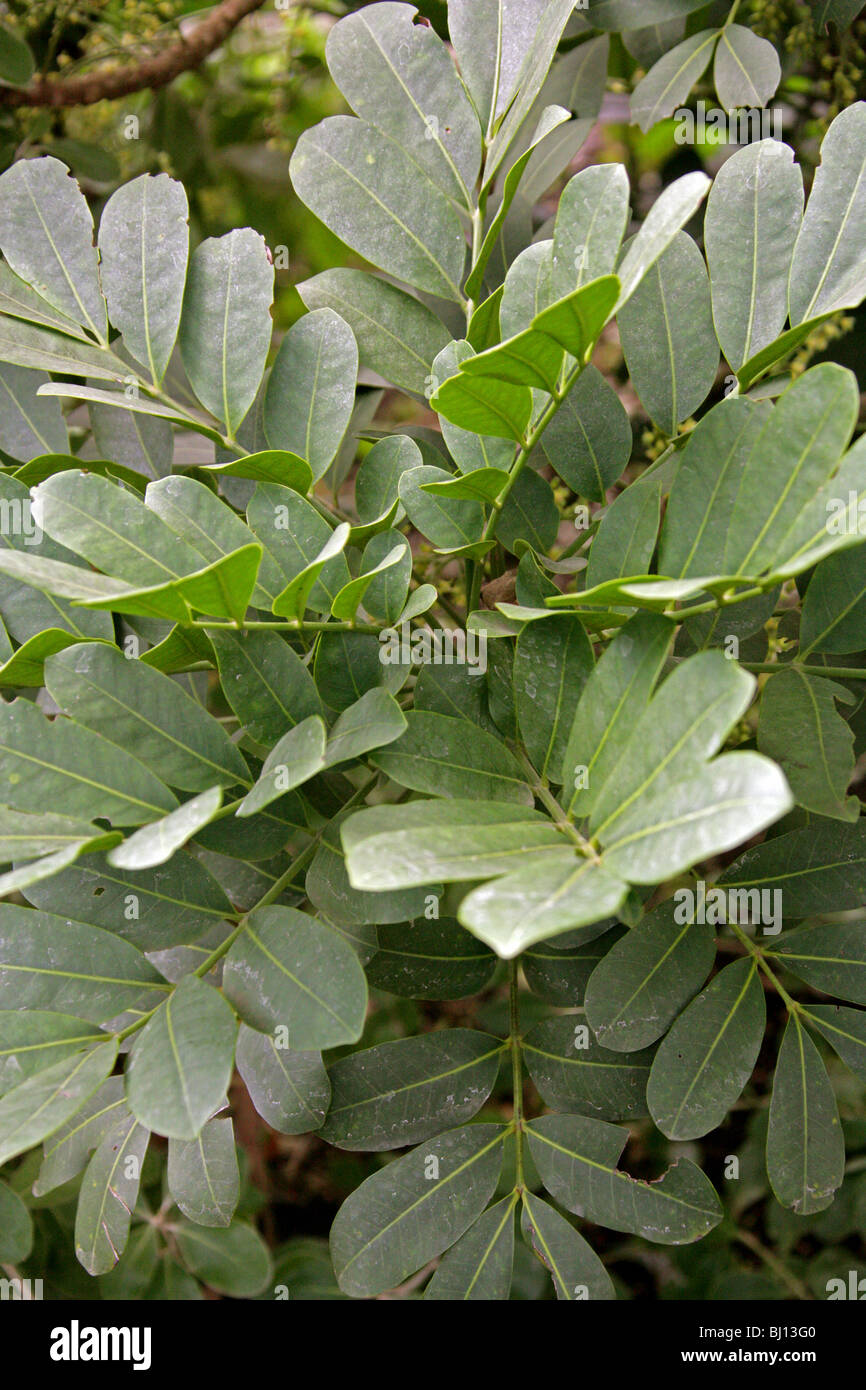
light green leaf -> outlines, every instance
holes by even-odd
[[[522,441],[532,413],[532,395],[529,387],[500,380],[495,377],[472,376],[459,371],[438,386],[430,400],[431,407],[462,430],[485,436]]]
[[[183,1214],[197,1225],[209,1227],[229,1227],[240,1196],[240,1182],[232,1119],[211,1119],[195,1140],[170,1139],[168,1149],[167,1182],[172,1196]]]
[[[66,1014],[36,1009],[11,1009],[0,1011],[0,1096],[31,1076],[71,1054],[82,1050],[104,1037],[100,1029],[85,1020]]]
[[[628,220],[629,186],[626,171],[621,164],[600,164],[581,170],[566,185],[558,206],[554,231],[550,279],[550,300],[561,299],[588,282],[614,273],[619,250]]]
[[[316,612],[328,613],[337,593],[349,580],[348,566],[340,552],[348,537],[348,528],[343,522],[335,532],[310,503],[291,489],[270,484],[258,484],[247,508],[247,523],[282,573],[283,582],[274,599],[285,597],[286,604],[297,593],[298,601],[306,595],[305,603]],[[306,570],[317,563],[322,554],[333,543],[335,553],[322,562],[322,570],[316,571],[311,589],[307,584],[308,575],[295,590],[289,587]]]
[[[415,23],[415,9],[409,5],[382,4],[348,15],[330,31],[325,53],[331,76],[354,111],[412,154],[419,167],[443,192],[469,206],[481,163],[481,128],[446,47],[434,29]]]
[[[505,1126],[481,1124],[454,1129],[428,1142],[367,1179],[342,1205],[331,1229],[331,1253],[340,1288],[353,1297],[369,1297],[388,1290],[455,1243],[483,1211],[494,1192],[502,1163],[502,1144],[507,1132]]]
[[[714,323],[724,355],[735,371],[768,346],[781,334],[787,317],[787,285],[791,259],[803,212],[802,174],[788,145],[767,138],[735,152],[718,172],[708,198],[705,222],[705,245],[710,274]]]
[[[242,817],[251,816],[322,770],[326,765],[324,758],[327,732],[321,716],[313,715],[291,728],[278,742],[268,755],[255,785],[242,802],[236,814]]]
[[[758,108],[766,106],[776,92],[781,76],[781,64],[774,45],[746,26],[730,23],[723,28],[715,55],[714,80],[717,94],[722,108],[726,111],[742,108]]]
[[[208,628],[208,637],[214,646],[223,690],[230,705],[241,723],[256,741],[267,746],[275,744],[286,732],[312,715],[321,713],[321,704],[312,678],[304,664],[284,639],[275,633],[260,631],[238,633]]]
[[[342,812],[325,828],[315,858],[307,874],[306,891],[314,906],[341,925],[360,925],[404,922],[421,916],[429,905],[430,895],[413,888],[402,891],[369,892],[356,889],[349,881],[341,839],[341,828],[348,812]]]
[[[269,376],[264,405],[265,432],[272,448],[290,451],[310,463],[314,480],[323,476],[336,455],[349,424],[355,400],[355,386],[358,368],[358,349],[351,327],[330,308],[316,310],[297,321],[285,336]]]
[[[451,333],[428,307],[398,287],[360,270],[336,268],[322,273],[296,287],[308,309],[331,307],[348,323],[356,339],[362,365],[404,390],[423,397],[428,387],[435,357],[450,341]]]
[[[665,53],[636,85],[631,97],[631,119],[640,125],[642,131],[647,132],[659,121],[669,116],[684,103],[694,85],[701,77],[709,64],[720,30],[710,27],[690,36]]]
[[[270,311],[273,295],[274,274],[263,238],[247,227],[201,242],[191,258],[183,305],[179,339],[184,365],[198,399],[224,426],[229,435],[233,437],[253,404],[261,382],[271,337]]]
[[[710,181],[703,172],[695,171],[679,178],[665,188],[652,207],[621,261],[617,272],[621,285],[618,308],[627,302],[638,285],[676,235],[696,211],[710,187]]]
[[[789,280],[789,305],[792,326],[827,312],[859,304],[866,292],[866,262],[858,229],[862,224],[866,202],[866,163],[863,158],[864,136],[866,132],[866,102],[859,101],[843,110],[831,123],[821,147],[821,158],[794,251]]]
[[[189,242],[187,197],[183,185],[164,174],[143,174],[118,188],[107,201],[101,215],[99,233],[100,269],[111,322],[122,333],[125,346],[149,371],[155,385],[162,381],[177,338],[185,288]]]
[[[12,270],[63,314],[89,329],[98,339],[105,340],[107,333],[106,307],[100,287],[92,218],[85,198],[63,164],[51,156],[20,160],[12,164],[0,177],[0,249]]]
[[[775,1073],[767,1139],[767,1172],[774,1193],[779,1202],[802,1217],[824,1210],[831,1204],[845,1174],[845,1145],[834,1094],[820,1055],[797,1017],[793,1015],[789,1019],[781,1045]]]
[[[507,106],[500,124],[496,128],[484,168],[485,180],[489,182],[508,152],[531,109],[547,75],[561,37],[575,6],[567,0],[549,0],[530,28],[530,41],[521,55],[522,61],[514,83],[513,98]]]
[[[81,726],[104,731],[112,743],[127,750],[170,786],[195,791],[251,781],[247,763],[218,722],[172,678],[126,657],[114,647],[88,642],[54,655],[47,660],[46,685],[56,703]]]
[[[417,288],[447,299],[461,301],[460,282],[462,278],[466,249],[460,222],[449,198],[420,170],[413,157],[369,122],[346,116],[334,116],[303,132],[295,147],[290,168],[293,185],[298,196],[325,225],[364,258]]]
[[[692,238],[680,231],[647,273],[628,302],[620,310],[618,321],[623,348],[632,381],[650,417],[668,435],[674,435],[677,425],[694,413],[712,388],[718,365],[718,348],[712,320],[709,280],[703,258]]]
[[[490,734],[467,721],[426,711],[411,711],[408,716],[406,733],[387,749],[374,754],[370,761],[405,787],[439,796],[464,797],[532,804],[532,794],[520,766],[504,746]]]
[[[192,974],[185,977],[136,1038],[126,1069],[126,1091],[129,1107],[142,1124],[169,1138],[193,1139],[221,1103],[231,1076],[237,1025],[229,1007],[219,994]]]
[[[214,819],[222,803],[222,788],[213,787],[184,803],[179,808],[162,819],[140,829],[108,853],[108,863],[116,867],[134,870],[146,869],[166,862],[200,830]]]

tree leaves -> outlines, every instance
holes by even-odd
[[[616,1230],[628,1231],[660,1244],[677,1245],[697,1240],[718,1224],[723,1214],[717,1195],[705,1175],[689,1161],[682,1159],[652,1184],[634,1179],[615,1167],[628,1132],[604,1122],[573,1115],[549,1115],[527,1123],[530,1150],[548,1191],[562,1206]]]
[[[209,1227],[229,1227],[239,1197],[240,1184],[232,1121],[228,1119],[213,1119],[206,1124],[196,1139],[186,1141],[175,1139],[169,1141],[168,1168],[168,1183],[171,1194],[183,1214],[198,1225]]]
[[[763,694],[758,734],[758,747],[782,766],[798,804],[819,814],[850,822],[859,818],[860,803],[856,796],[846,797],[846,789],[854,773],[853,732],[837,711],[836,701],[851,705],[855,699],[846,688],[834,682],[793,670],[773,678],[766,686]]]
[[[412,711],[407,719],[407,731],[394,743],[374,755],[372,762],[404,786],[441,796],[466,797],[530,804],[533,797],[518,763],[494,737],[466,721],[427,711]]]
[[[264,1032],[279,1030],[286,1045],[294,1051],[316,1051],[360,1038],[366,1006],[366,987],[357,956],[336,931],[292,908],[272,906],[258,909],[246,919],[244,930],[226,956],[223,975],[225,996],[247,1024]]]
[[[844,1143],[835,1100],[820,1055],[797,1017],[793,1016],[788,1023],[780,1050],[774,1080],[767,1143],[767,1170],[774,1193],[780,1202],[800,1215],[807,1215],[826,1209],[844,1178]]]
[[[183,186],[162,173],[154,177],[146,173],[117,189],[105,204],[100,221],[99,240],[101,278],[112,323],[122,332],[125,346],[147,368],[155,385],[162,381],[177,338],[184,295],[188,254],[188,201]]]
[[[93,223],[86,201],[64,165],[49,155],[33,160],[21,160],[11,165],[0,178],[0,249],[12,270],[64,315],[88,329],[104,343],[107,332],[106,308],[99,282],[97,253],[93,243]]]
[[[466,1029],[451,1028],[425,1036],[385,1043],[338,1060],[329,1069],[332,1098],[321,1136],[339,1148],[351,1150],[383,1150],[401,1148],[428,1138],[450,1125],[470,1119],[484,1104],[496,1080],[504,1046],[496,1037]]]
[[[187,374],[199,400],[221,422],[230,436],[234,436],[254,401],[262,378],[271,335],[270,310],[273,294],[273,271],[263,239],[248,228],[202,242],[191,257],[183,305],[179,342]]]
[[[341,1290],[355,1297],[372,1297],[393,1287],[451,1245],[464,1233],[483,1211],[495,1189],[501,1167],[504,1126],[481,1124],[454,1129],[428,1142],[366,1180],[342,1205],[331,1230],[331,1254]]]
[[[697,1137],[716,1127],[739,1096],[754,1067],[763,1038],[766,1016],[763,991],[754,958],[730,963],[683,1012],[657,1051],[646,1092],[650,1110],[660,1129],[671,1138],[679,1140]]]
[[[31,1148],[56,1130],[73,1115],[109,1074],[117,1056],[117,1041],[110,1041],[76,1054],[37,1073],[6,1093],[0,1101],[0,1162],[4,1163]]]
[[[613,1285],[601,1262],[587,1242],[555,1208],[526,1190],[522,1195],[521,1225],[524,1235],[534,1252],[551,1273],[557,1299],[561,1301],[581,1301],[593,1299],[613,1300],[616,1296]]]
[[[229,1007],[211,987],[190,974],[183,979],[137,1037],[126,1070],[126,1092],[131,1111],[143,1125],[173,1139],[194,1139],[210,1116],[220,1106],[231,1075],[237,1027]]]
[[[727,111],[743,107],[749,108],[766,106],[776,92],[781,76],[781,64],[775,48],[772,43],[743,25],[729,24],[723,28],[715,53],[714,81],[721,106]]]
[[[859,303],[866,291],[866,266],[856,228],[860,224],[866,193],[866,172],[862,160],[863,134],[866,123],[866,103],[858,102],[839,113],[831,125],[821,146],[821,160],[794,250],[789,279],[789,305],[792,325],[802,323],[822,313]]]
[[[289,331],[281,345],[268,380],[264,406],[265,431],[271,447],[292,452],[310,463],[314,479],[321,477],[332,463],[348,426],[354,404],[359,352],[351,328],[330,309],[320,309],[304,316]]]

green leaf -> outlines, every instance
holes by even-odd
[[[542,436],[542,446],[548,459],[560,477],[579,496],[602,502],[606,500],[607,489],[619,478],[629,461],[632,448],[632,432],[628,415],[614,389],[594,366],[589,365],[582,373]]]
[[[416,23],[411,6],[390,4],[371,7],[347,16],[330,31],[325,53],[331,76],[354,111],[412,154],[419,167],[447,195],[469,206],[481,163],[481,129],[447,49],[434,29]]]
[[[15,86],[25,86],[35,70],[35,60],[28,44],[13,31],[2,25],[0,29],[0,80]]]
[[[83,1171],[93,1151],[110,1135],[127,1125],[130,1118],[124,1099],[123,1076],[109,1076],[68,1122],[55,1131],[44,1143],[42,1164],[32,1191],[38,1197],[63,1185]]]
[[[710,27],[690,36],[669,50],[658,60],[638,83],[631,96],[631,118],[645,133],[659,121],[669,116],[684,103],[692,88],[702,76],[710,61],[720,30]]]
[[[358,1040],[362,1031],[367,999],[364,976],[355,953],[333,929],[291,908],[274,906],[255,910],[247,919],[243,933],[234,943],[224,961],[223,984],[225,996],[247,1024],[265,1033],[283,1029],[287,1045],[295,1051],[314,1051]]]
[[[98,346],[89,339],[75,340],[69,336],[0,315],[0,360],[40,371],[91,377],[122,386],[129,373],[129,367],[110,351]],[[67,383],[50,382],[41,389],[42,394],[71,395],[86,399],[91,393],[89,389]],[[125,396],[114,392],[92,392],[94,398],[132,407]],[[155,414],[166,414],[166,408],[143,401],[134,408],[151,408]]]
[[[65,814],[85,818],[104,817],[116,825],[138,825],[175,808],[177,801],[165,785],[139,761],[91,731],[64,720],[50,721],[35,705],[21,698],[0,707],[2,742],[0,749],[0,785],[4,802],[17,810],[39,812],[46,805],[63,804]]]
[[[327,1142],[348,1150],[391,1150],[417,1143],[455,1124],[469,1120],[485,1104],[498,1075],[504,1044],[490,1035],[467,1029],[454,1028],[432,1034],[384,1043],[336,1061],[328,1071],[333,1096],[327,1118],[319,1133]]]
[[[837,710],[836,701],[851,705],[856,698],[842,685],[792,669],[770,679],[763,689],[758,730],[758,748],[777,762],[785,773],[798,804],[818,814],[852,822],[859,818],[860,802],[856,795],[846,797],[846,790],[854,775],[854,732]]]
[[[522,1195],[521,1227],[525,1238],[536,1255],[551,1274],[557,1299],[561,1301],[614,1300],[616,1296],[612,1281],[592,1248],[567,1220],[550,1205],[527,1190]]]
[[[341,828],[348,812],[342,812],[325,828],[315,858],[307,874],[306,893],[315,906],[339,923],[359,925],[404,922],[422,914],[430,901],[430,896],[415,888],[399,891],[372,892],[359,890],[350,883],[341,841]]]
[[[74,1235],[76,1256],[89,1275],[105,1274],[114,1267],[126,1248],[132,1213],[137,1200],[143,1163],[150,1136],[147,1130],[130,1117],[102,1139],[89,1161],[82,1180],[76,1214]]]
[[[194,1139],[208,1118],[221,1106],[231,1075],[237,1026],[230,1008],[216,991],[193,975],[185,976],[137,1037],[126,1068],[126,1095],[131,1110],[144,1126],[170,1138]]]
[[[718,651],[707,651],[685,660],[664,680],[641,713],[634,718],[632,731],[621,737],[619,758],[612,762],[606,778],[596,791],[589,827],[605,842],[619,821],[638,809],[645,796],[656,796],[700,769],[718,752],[731,729],[748,709],[757,685],[754,679]]]
[[[797,1017],[793,1015],[789,1019],[782,1042],[775,1072],[767,1138],[767,1171],[774,1194],[780,1203],[803,1217],[821,1211],[831,1204],[845,1174],[845,1146],[834,1094],[820,1055]]]
[[[397,692],[403,687],[409,673],[408,668],[400,664],[390,665],[381,660],[386,646],[375,635],[349,631],[339,631],[332,633],[322,632],[316,645],[314,664],[314,675],[317,688],[322,700],[331,710],[344,711],[373,687],[383,686]]]
[[[590,1115],[607,1120],[618,1120],[644,1116],[647,1112],[646,1091],[653,1051],[626,1052],[622,1050],[612,1053],[592,1038],[582,1016],[573,1014],[547,1019],[535,1025],[524,1037],[523,1049],[526,1065],[533,1083],[546,1104],[557,1110]]]
[[[434,795],[532,804],[532,793],[516,760],[498,740],[468,721],[426,711],[411,711],[407,718],[407,732],[387,749],[374,754],[370,761],[403,786]]]
[[[330,594],[330,589],[324,586],[341,582],[334,570],[334,563],[343,559],[343,552],[349,539],[350,527],[348,523],[340,523],[333,532],[328,529],[328,537],[314,558],[294,575],[274,599],[271,609],[275,614],[301,622],[308,605],[312,602],[311,596],[317,585]],[[352,606],[351,595],[345,596],[352,580],[338,589],[331,599],[331,609],[344,606],[353,617],[356,605]]]
[[[324,723],[318,715],[314,714],[289,730],[268,754],[257,782],[241,803],[236,814],[242,817],[253,815],[294,788],[301,785],[325,767],[325,749],[327,733]]]
[[[668,652],[671,635],[668,623],[656,615],[638,614],[611,643],[588,679],[576,711],[565,754],[561,779],[566,807],[576,814],[585,815],[592,808],[610,770],[619,759],[622,742],[630,733],[636,714],[645,707]],[[586,777],[579,776],[581,769],[586,769]]]
[[[56,704],[82,726],[105,731],[111,742],[139,759],[168,785],[193,791],[250,782],[248,765],[217,720],[168,676],[127,658],[114,647],[88,642],[54,655],[47,660],[46,685]]]
[[[661,504],[664,485],[659,472],[638,479],[617,496],[603,517],[592,543],[586,575],[586,591],[613,580],[634,578],[648,571],[657,544]]]
[[[483,512],[477,501],[455,499],[449,496],[444,497],[426,490],[427,484],[451,481],[446,471],[430,464],[402,473],[399,482],[399,496],[412,524],[437,547],[451,549],[472,543],[480,538],[483,528]]]
[[[460,371],[439,384],[430,400],[431,407],[462,430],[484,436],[521,441],[528,427],[532,411],[532,396],[528,387],[485,376],[474,377]]]
[[[582,624],[570,615],[556,615],[543,623],[528,624],[517,639],[514,669],[515,697],[521,736],[531,761],[541,777],[558,778],[578,703],[594,664],[592,648]]]
[[[99,840],[110,840],[114,838],[111,834],[107,835],[99,826],[52,812],[34,813],[17,812],[0,805],[0,864],[12,860],[22,861],[36,856],[53,854],[76,845],[83,847],[92,842],[95,849]]]
[[[583,169],[567,182],[559,203],[555,222],[550,279],[551,300],[558,300],[590,281],[614,273],[619,250],[628,220],[629,186],[626,172],[622,164],[600,164]]]
[[[331,1253],[340,1289],[354,1297],[372,1297],[393,1287],[450,1246],[475,1222],[494,1193],[502,1163],[502,1144],[507,1132],[505,1126],[482,1124],[455,1129],[433,1139],[368,1178],[342,1205],[331,1229]]]
[[[484,175],[488,182],[505,157],[519,131],[522,124],[529,114],[546,77],[564,29],[573,11],[573,5],[567,0],[549,0],[530,29],[530,41],[521,55],[521,64],[514,81],[513,95],[496,130],[485,164]]]
[[[802,607],[800,630],[800,653],[802,660],[814,652],[831,651],[835,654],[858,652],[866,648],[866,547],[858,545],[821,560],[809,582]]]
[[[240,1196],[240,1182],[232,1119],[213,1119],[206,1124],[197,1138],[189,1141],[169,1139],[167,1181],[172,1197],[184,1215],[197,1225],[209,1227],[229,1227]]]
[[[515,97],[517,82],[527,53],[537,32],[546,7],[545,0],[451,0],[448,11],[449,32],[461,72],[485,129],[492,130],[497,119],[505,114]]]
[[[775,48],[769,40],[754,33],[752,29],[738,24],[730,24],[723,28],[715,55],[714,80],[719,101],[725,111],[766,106],[776,92],[781,76],[781,64]]]
[[[355,481],[355,505],[362,522],[372,523],[382,516],[390,515],[399,497],[399,480],[406,471],[422,466],[422,455],[415,441],[404,435],[396,435],[377,440],[359,466]]]
[[[459,921],[505,959],[512,959],[533,943],[576,927],[589,927],[616,912],[627,892],[627,884],[607,871],[604,863],[582,858],[563,842],[563,848],[539,856],[537,860],[472,890],[463,900],[458,910]]]
[[[271,448],[290,451],[310,463],[314,480],[323,476],[335,457],[348,427],[355,401],[355,386],[358,368],[358,349],[351,328],[332,309],[316,310],[297,321],[283,339],[268,380],[264,408],[265,431]]]
[[[96,1026],[72,1015],[36,1009],[0,1011],[0,1096],[36,1073],[99,1040],[105,1037]]]
[[[4,1163],[33,1147],[55,1131],[75,1113],[111,1072],[117,1056],[117,1042],[112,1040],[62,1060],[32,1076],[6,1093],[0,1101],[0,1163]]]
[[[620,311],[618,319],[621,339],[631,379],[651,419],[668,435],[674,435],[678,424],[693,414],[712,388],[718,365],[718,348],[712,318],[709,280],[702,255],[693,240],[685,232],[678,232]]]
[[[364,610],[375,619],[393,623],[400,619],[406,605],[413,568],[413,557],[410,544],[401,531],[387,530],[372,536],[365,546],[362,558],[362,572],[373,576],[365,587],[363,601]]]
[[[122,333],[125,347],[148,369],[155,385],[162,381],[177,339],[185,288],[189,242],[187,197],[183,185],[164,174],[144,174],[119,187],[108,200],[101,215],[99,233],[100,271],[111,321]]]
[[[275,744],[286,732],[312,715],[320,713],[322,707],[312,678],[304,664],[284,639],[275,633],[259,631],[237,633],[216,629],[208,629],[208,636],[215,650],[222,687],[228,701],[241,723],[256,741],[267,746]]]
[[[567,1210],[578,1211],[588,1219],[615,1230],[631,1232],[661,1245],[689,1244],[707,1234],[723,1217],[721,1205],[712,1185],[699,1168],[682,1158],[653,1183],[637,1180],[615,1167],[628,1136],[628,1131],[597,1120],[576,1116],[553,1115],[529,1121],[526,1127],[531,1152],[548,1192]]]
[[[866,924],[855,920],[811,927],[785,934],[768,948],[794,975],[815,989],[862,1005],[866,1003]]]
[[[618,302],[620,308],[626,303],[645,275],[677,234],[699,207],[710,186],[710,181],[702,172],[694,171],[679,178],[665,188],[653,205],[619,265],[617,273],[622,286]]]
[[[28,1257],[32,1249],[34,1232],[32,1218],[26,1206],[17,1193],[4,1183],[0,1183],[0,1258],[5,1265],[18,1263]],[[2,31],[0,31],[0,54],[2,54]]]
[[[0,177],[0,249],[12,270],[64,315],[88,328],[98,339],[105,340],[107,333],[106,307],[100,286],[92,218],[85,198],[63,164],[51,156],[21,160],[12,164]]]
[[[698,1137],[717,1127],[739,1097],[753,1071],[764,1036],[766,1013],[763,989],[755,961],[752,957],[727,965],[687,1007],[658,1048],[647,1088],[647,1101],[656,1124],[669,1137],[678,1141]]]
[[[620,290],[620,282],[616,275],[607,275],[585,283],[564,298],[556,301],[532,318],[531,331],[551,338],[580,362],[587,362],[595,345],[617,302]]]
[[[302,133],[289,166],[296,194],[327,227],[367,260],[417,288],[447,299],[461,301],[460,289],[466,249],[460,222],[449,198],[419,168],[413,157],[369,122],[346,116],[332,116]]]
[[[180,1222],[176,1231],[177,1244],[186,1267],[207,1286],[232,1298],[252,1298],[264,1291],[272,1280],[271,1258],[267,1247],[257,1231],[251,1225],[238,1221],[226,1229],[205,1229]]]
[[[316,612],[328,613],[337,593],[349,580],[349,571],[340,550],[346,545],[349,527],[342,523],[335,532],[310,503],[291,489],[270,484],[258,484],[247,508],[248,524],[282,573],[282,583],[273,600],[286,605],[303,601]],[[321,568],[314,573],[310,587],[308,573],[294,589],[291,584],[321,560]]]
[[[110,476],[122,476],[117,463],[145,477],[159,478],[166,475],[171,469],[174,451],[174,436],[170,420],[138,410],[126,411],[91,400],[88,407],[95,446],[103,457],[113,462],[106,468]],[[43,480],[34,476],[33,482]]]
[[[570,1008],[580,1004],[593,971],[627,929],[620,927],[611,932],[612,921],[598,923],[594,940],[576,948],[567,946],[571,934],[550,943],[533,944],[523,956],[521,963],[527,983],[534,994],[550,1003]],[[576,935],[585,936],[581,928]]]
[[[463,474],[470,474],[474,471],[487,474],[508,469],[513,458],[514,448],[511,441],[493,436],[485,436],[461,429],[442,416],[440,420],[443,438],[452,457]],[[457,340],[450,343],[438,354],[433,363],[431,384],[435,391],[446,380],[458,374],[461,364],[472,356],[473,348],[464,340]],[[448,486],[457,487],[460,480],[451,480]]]
[[[197,398],[224,426],[232,438],[254,402],[263,376],[271,335],[270,309],[273,296],[274,273],[263,238],[247,227],[201,242],[191,258],[183,305],[179,339],[184,365]]]
[[[46,453],[64,453],[68,447],[68,435],[59,402],[36,394],[39,388],[49,380],[46,374],[4,363],[0,367],[0,426],[2,430],[3,452],[13,458],[26,462]]]
[[[0,1008],[22,1008],[68,1013],[94,1023],[106,1023],[127,1009],[156,1006],[168,987],[148,962],[132,945],[108,932],[70,919],[4,903],[0,908]],[[50,971],[45,970],[45,938],[50,931],[52,960]]]
[[[203,864],[182,852],[158,868],[133,871],[113,867],[102,854],[88,854],[87,858],[40,884],[27,888],[27,899],[45,912],[69,913],[97,927],[103,927],[143,950],[153,951],[195,941],[232,911],[230,901]]]
[[[737,151],[721,166],[708,197],[705,221],[705,245],[710,274],[714,323],[724,355],[736,371],[781,335],[787,316],[787,285],[791,259],[803,212],[802,173],[794,162],[793,150],[781,142],[767,138]]]
[[[866,122],[866,102],[860,101],[844,109],[831,123],[821,147],[821,162],[816,173],[806,211],[794,250],[789,282],[789,305],[792,326],[824,313],[858,304],[866,291],[866,261],[858,231],[866,204],[866,170],[863,166],[862,152]]]
[[[272,1035],[259,1032],[242,1023],[237,1043],[236,1064],[258,1114],[274,1129],[284,1134],[302,1134],[319,1128],[325,1118],[330,1099],[330,1085],[320,1052],[299,1052],[277,1045]]]
[[[348,323],[356,339],[362,365],[404,390],[423,396],[427,388],[435,357],[450,342],[451,334],[433,311],[403,290],[371,274],[359,270],[336,268],[322,273],[296,287],[308,309],[331,307]]]
[[[825,913],[846,911],[860,907],[866,894],[866,825],[862,821],[847,825],[835,821],[811,819],[809,824],[786,834],[774,837],[748,850],[724,871],[717,883],[728,890],[739,889],[743,892],[763,894],[781,890],[785,917],[796,919]]]
[[[369,890],[393,890],[424,883],[477,879],[511,870],[516,862],[547,858],[564,843],[560,834],[545,816],[528,808],[475,800],[451,799],[444,801],[416,801],[398,806],[380,806],[353,813],[341,828],[350,880],[356,887]]]
[[[609,872],[626,874],[632,883],[654,883],[712,855],[734,847],[782,817],[794,804],[785,778],[775,764],[753,752],[728,753],[657,792],[640,798],[631,810],[618,817],[613,834],[603,836],[605,865]]]
[[[475,1301],[507,1300],[511,1286],[514,1251],[514,1216],[516,1197],[512,1194],[485,1211],[445,1255],[425,1290],[424,1300]]]
[[[204,472],[209,475],[248,478],[258,482],[269,482],[288,487],[304,495],[308,493],[312,483],[312,471],[304,459],[286,451],[269,449],[220,463],[205,465]]]
[[[532,468],[526,468],[519,473],[500,511],[494,533],[496,538],[505,549],[517,554],[522,546],[528,544],[538,553],[545,554],[557,540],[561,518],[549,482]]]
[[[204,827],[214,819],[222,803],[222,788],[213,787],[184,803],[176,810],[160,820],[143,827],[109,852],[107,861],[113,866],[125,869],[140,870],[163,864],[169,859]]]
[[[831,1045],[842,1060],[862,1080],[866,1075],[866,1014],[862,1011],[835,1005],[810,1005],[804,1012],[804,1017]]]
[[[711,926],[688,920],[681,922],[673,899],[660,904],[644,920],[613,945],[594,968],[586,989],[585,1004],[586,1016],[599,1042],[607,1049],[624,1052],[647,1047],[662,1036],[705,981],[716,959],[715,937]]]
[[[444,1000],[457,999],[477,994],[488,984],[496,966],[496,958],[489,949],[449,918],[429,921],[421,920],[378,926],[378,952],[367,965],[367,976],[372,986],[404,998]]]

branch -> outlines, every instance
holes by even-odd
[[[43,78],[24,88],[0,87],[0,107],[58,107],[90,105],[103,100],[116,99],[144,89],[157,89],[170,83],[182,73],[199,65],[219,46],[247,15],[261,8],[266,0],[222,0],[208,17],[198,24],[189,37],[183,37],[159,54],[136,65],[67,79]]]

